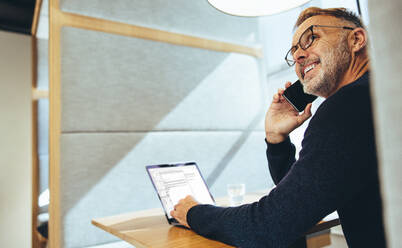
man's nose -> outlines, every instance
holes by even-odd
[[[307,51],[302,49],[299,47],[295,52],[293,55],[293,57],[297,64],[298,62],[299,64],[303,62],[308,56],[308,52]]]

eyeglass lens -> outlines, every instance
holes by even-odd
[[[293,62],[293,56],[296,51],[298,48],[299,45],[302,49],[307,49],[312,43],[314,39],[313,36],[312,28],[309,28],[302,34],[297,45],[293,47],[292,48],[288,53],[286,58],[289,62]]]

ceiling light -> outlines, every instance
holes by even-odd
[[[211,5],[217,9],[227,14],[238,16],[243,16],[252,17],[276,14],[302,5],[310,1],[311,0],[207,0]]]

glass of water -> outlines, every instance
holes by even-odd
[[[228,193],[230,206],[238,206],[242,204],[243,202],[244,197],[245,193],[245,184],[243,183],[238,183],[234,184],[227,184],[227,191]]]

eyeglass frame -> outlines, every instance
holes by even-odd
[[[296,52],[298,48],[299,47],[304,50],[308,49],[313,43],[315,39],[314,34],[313,28],[316,27],[321,27],[336,28],[340,28],[348,30],[353,30],[356,28],[345,26],[337,26],[319,25],[311,25],[305,30],[299,38],[299,41],[295,44],[297,45],[292,46],[286,54],[285,59],[285,60],[289,67],[291,67],[296,64],[296,60],[288,60],[287,58],[289,54],[290,52],[291,54],[292,49],[296,48],[297,49],[293,52]],[[310,44],[303,48],[300,44],[301,39],[303,36],[308,30],[311,30],[312,38],[312,40]],[[293,57],[293,54],[292,55]]]

